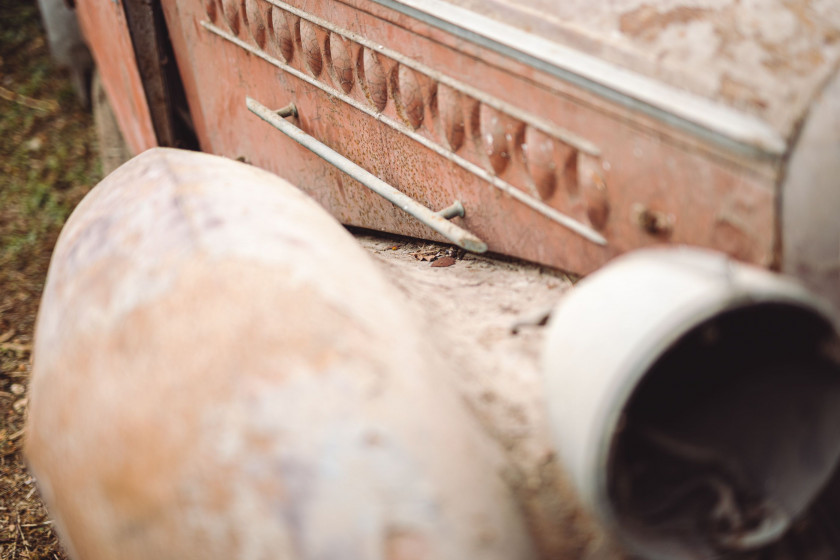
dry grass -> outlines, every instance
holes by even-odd
[[[61,226],[69,213],[100,175],[91,116],[78,106],[65,75],[53,68],[34,0],[0,0],[3,23],[0,27],[0,416],[0,560],[64,558],[31,476],[26,470],[20,453],[27,402],[26,391],[30,369],[30,352],[36,313],[52,249]]]

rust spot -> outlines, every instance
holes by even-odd
[[[245,9],[243,12],[243,18],[253,39],[260,48],[265,48],[266,44],[266,27],[265,18],[261,10],[257,0],[245,0]]]
[[[430,266],[433,267],[448,267],[453,265],[456,263],[456,259],[450,256],[445,256],[440,258],[433,261]]]
[[[430,546],[427,539],[413,531],[397,530],[390,530],[386,537],[384,545],[384,554],[385,560],[426,560],[431,558],[431,553]]]
[[[451,150],[458,151],[463,144],[465,132],[464,112],[459,92],[447,86],[440,84],[437,89],[436,105],[439,117],[441,132],[446,142]]]
[[[482,105],[479,111],[479,129],[481,146],[493,171],[498,175],[504,171],[510,160],[511,147],[508,142],[506,134],[504,118],[502,114],[490,107]]]
[[[465,97],[464,100],[465,112],[468,117],[467,124],[467,128],[471,142],[475,145],[476,150],[480,151],[481,147],[480,120],[480,111],[481,105],[476,99]]]
[[[276,48],[286,64],[291,61],[294,51],[294,40],[285,11],[272,7],[270,17],[270,23],[272,34],[276,41]]]
[[[658,211],[653,210],[641,204],[635,204],[632,210],[633,214],[633,218],[638,227],[650,235],[663,237],[668,236],[673,232],[674,223],[675,219],[673,215],[669,215]]]
[[[704,17],[711,11],[703,8],[680,6],[674,9],[662,12],[649,5],[643,5],[638,8],[622,15],[619,22],[620,30],[626,35],[648,41],[654,40],[660,33],[673,24],[685,24]]]
[[[322,70],[323,66],[320,48],[315,26],[310,22],[301,20],[299,24],[301,47],[306,68],[315,77],[319,76]]]
[[[523,149],[529,175],[539,195],[543,199],[550,198],[556,189],[557,167],[554,155],[554,140],[543,132],[528,126],[525,132],[525,141]]]
[[[416,129],[422,124],[425,110],[421,86],[416,75],[411,69],[399,64],[393,73],[393,86],[395,103],[400,115],[412,128]]]
[[[796,71],[801,75],[809,74],[814,70],[823,65],[825,61],[824,55],[822,50],[818,48],[811,48],[799,54],[796,58]]]
[[[359,75],[365,94],[372,105],[380,112],[384,110],[387,104],[388,97],[387,76],[386,72],[381,62],[378,54],[368,49],[361,49],[360,60],[358,66]]]
[[[338,86],[347,94],[352,90],[354,83],[354,77],[352,60],[350,52],[343,38],[334,33],[330,33],[324,47],[324,51],[333,81]]]
[[[239,16],[240,0],[222,0],[222,10],[224,18],[230,30],[233,34],[238,35],[240,28]]]
[[[724,74],[721,79],[720,83],[719,92],[722,98],[737,106],[741,106],[746,105],[763,109],[768,106],[768,102],[759,95],[753,88],[734,78],[728,74]]]
[[[579,188],[586,207],[586,213],[590,223],[596,230],[603,230],[606,226],[609,217],[610,207],[606,183],[599,170],[599,159],[582,154],[578,154],[577,167],[579,182]]]
[[[205,0],[203,2],[206,15],[211,22],[216,23],[218,10],[217,7],[216,0]]]

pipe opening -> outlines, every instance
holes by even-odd
[[[736,557],[743,552],[783,545],[798,533],[790,527],[810,514],[809,509],[837,470],[840,453],[840,365],[826,349],[837,340],[832,325],[811,310],[791,304],[763,303],[727,311],[691,329],[658,358],[634,391],[622,413],[610,451],[606,492],[620,530],[653,558],[703,558]],[[840,487],[839,474],[831,485]]]

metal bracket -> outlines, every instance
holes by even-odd
[[[385,199],[412,216],[456,245],[471,252],[482,253],[487,251],[487,244],[470,232],[448,221],[455,217],[463,217],[465,213],[463,205],[458,201],[439,212],[434,211],[416,201],[327,146],[288,121],[284,117],[298,115],[294,103],[275,112],[248,96],[245,105],[253,113],[294,140]]]

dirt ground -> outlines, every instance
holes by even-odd
[[[26,470],[20,454],[27,403],[26,390],[30,368],[30,350],[37,309],[53,245],[66,216],[101,175],[91,115],[79,106],[66,76],[52,65],[35,0],[0,0],[0,203],[0,415],[0,560],[64,558],[31,476]]]

